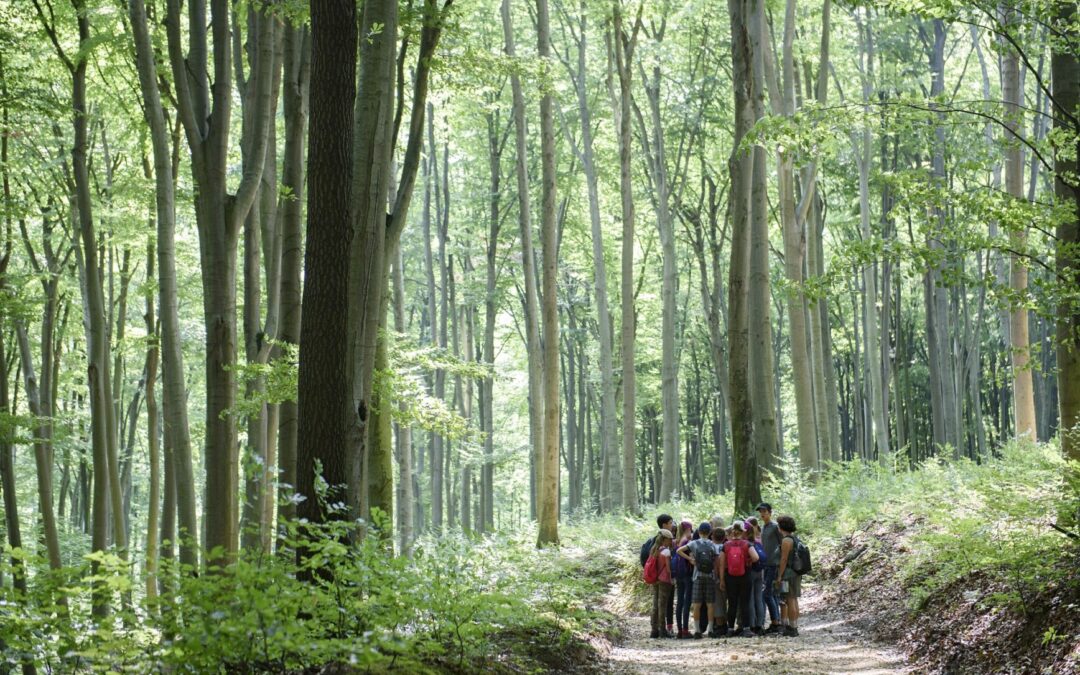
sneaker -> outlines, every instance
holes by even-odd
[[[739,628],[737,629],[733,629],[727,632],[727,637],[742,637],[744,634],[744,629]]]
[[[660,638],[665,639],[671,639],[675,637],[673,633],[665,629],[660,632]]]
[[[689,635],[685,630],[680,629],[676,635],[675,638],[681,640],[686,639],[690,636]]]
[[[782,628],[779,623],[771,623],[767,629],[765,629],[764,634],[767,635],[771,635],[776,634],[781,632]]]
[[[798,637],[799,634],[797,628],[789,626],[784,627],[782,635],[786,637]]]
[[[698,631],[693,634],[693,639],[701,639],[704,637],[703,636],[702,632]]]
[[[650,637],[652,639],[657,639],[661,636],[660,635],[659,631],[655,630],[652,630]]]

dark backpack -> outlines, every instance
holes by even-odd
[[[765,552],[763,544],[756,541],[751,544],[757,552],[759,557],[758,562],[754,563],[753,564],[751,569],[755,571],[759,571],[763,569],[765,564],[767,561],[767,556]]]
[[[741,541],[729,541],[724,545],[726,572],[733,577],[741,577],[745,575],[748,567],[749,557],[749,543]]]
[[[688,576],[692,573],[692,568],[690,564],[687,560],[677,553],[678,546],[672,548],[676,551],[672,556],[671,563],[671,573],[673,578],[684,578]]]
[[[793,541],[792,555],[790,566],[793,571],[799,575],[804,575],[812,571],[812,566],[810,552],[808,548],[800,539],[793,535],[790,536]]]
[[[708,574],[713,571],[714,563],[716,556],[716,551],[711,541],[703,538],[695,541],[699,542],[691,547],[695,565],[698,571],[703,574]]]
[[[652,547],[655,542],[655,535],[643,544],[640,550],[640,562],[643,568],[647,563]]]

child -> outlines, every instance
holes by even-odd
[[[666,612],[673,590],[670,564],[672,552],[671,548],[673,537],[671,531],[664,529],[660,529],[657,534],[649,557],[655,557],[658,570],[657,580],[653,587],[652,627],[651,638],[668,638],[673,637],[665,624]]]
[[[750,580],[750,567],[758,558],[756,550],[745,540],[745,527],[742,521],[736,521],[731,528],[731,538],[725,543],[720,557],[724,574],[720,582],[720,588],[727,593],[727,622],[729,627],[734,628],[738,619],[738,629],[727,633],[731,636],[742,635],[749,622]]]
[[[675,583],[677,603],[676,607],[677,639],[687,639],[691,637],[689,629],[690,613],[693,585],[693,566],[680,556],[673,556],[672,561],[673,576]],[[677,550],[688,544],[692,539],[694,529],[692,523],[686,519],[680,523],[675,540],[675,549]]]
[[[765,615],[764,588],[764,568],[766,561],[766,557],[763,545],[760,538],[761,531],[755,518],[750,518],[746,522],[749,543],[754,548],[758,555],[758,561],[753,564],[751,568],[750,613],[750,622],[751,630],[754,635],[763,635],[763,630]]]

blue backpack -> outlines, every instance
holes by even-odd
[[[678,545],[672,547],[676,552],[673,553],[671,565],[671,573],[673,578],[680,579],[688,577],[692,574],[693,568],[687,560],[677,553]]]
[[[751,569],[754,571],[759,571],[763,569],[767,559],[763,544],[760,542],[756,541],[752,543],[754,548],[758,554],[759,558],[758,562],[754,563]]]

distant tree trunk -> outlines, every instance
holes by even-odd
[[[145,551],[146,593],[149,600],[157,598],[158,582],[157,575],[159,551],[159,507],[161,495],[161,463],[158,427],[158,409],[156,387],[159,353],[153,282],[155,271],[155,246],[152,237],[147,244],[145,306],[144,319],[148,341],[145,363],[145,389],[147,420],[147,437],[149,460],[149,486]]]
[[[347,325],[342,309],[348,301],[349,275],[349,242],[353,235],[350,207],[353,161],[353,106],[356,95],[357,29],[356,4],[349,0],[313,4],[311,13],[310,120],[308,132],[308,205],[300,341],[297,422],[296,492],[304,497],[297,507],[297,516],[319,523],[332,517],[345,518],[346,514],[328,512],[315,495],[316,462],[320,465],[322,477],[331,488],[330,501],[341,501],[347,479],[344,414],[349,393],[347,372],[343,368],[350,345],[343,338]]]
[[[488,237],[485,250],[486,274],[482,360],[490,368],[494,369],[495,349],[495,327],[497,307],[498,239],[501,226],[501,154],[503,146],[499,137],[498,114],[489,112],[486,117],[488,134],[490,181]],[[494,374],[490,369],[480,384],[480,408],[481,424],[484,435],[484,461],[481,472],[480,489],[481,519],[477,526],[484,533],[494,529],[494,425],[493,418]]]
[[[399,469],[399,485],[397,511],[398,515],[397,528],[399,536],[399,550],[402,555],[410,555],[413,538],[414,511],[412,441],[412,431],[409,425],[398,423],[396,429]],[[403,258],[399,249],[393,268],[394,318],[394,328],[399,333],[406,331],[405,318],[405,302]],[[406,404],[402,402],[403,409]]]
[[[950,446],[954,457],[960,456],[959,423],[956,413],[955,363],[951,346],[949,300],[949,293],[944,284],[943,266],[935,263],[925,276],[928,346],[934,443],[939,446]],[[944,51],[947,29],[943,20],[933,19],[933,42],[929,54],[931,77],[930,95],[934,100],[944,92]],[[944,112],[937,112],[932,155],[932,178],[937,187],[944,188],[946,176]],[[945,234],[945,208],[935,207],[934,212],[938,233]],[[939,237],[932,237],[930,243],[931,249],[941,251],[945,248]],[[932,102],[931,107],[936,108],[937,104]]]
[[[586,2],[582,0],[579,13],[576,89],[581,131],[581,157],[587,185],[592,244],[594,286],[598,321],[600,383],[600,444],[603,460],[609,468],[608,492],[601,496],[601,508],[605,513],[621,505],[623,485],[617,447],[615,400],[615,386],[613,368],[613,336],[609,304],[597,175],[593,150],[592,123],[587,90],[587,23]]]
[[[1009,229],[1010,246],[1015,251],[1011,256],[1010,287],[1016,298],[1010,313],[1010,325],[1012,380],[1016,436],[1027,436],[1031,440],[1037,440],[1035,401],[1029,339],[1028,312],[1026,301],[1028,281],[1028,272],[1025,260],[1018,254],[1026,248],[1027,235],[1021,224]],[[1002,95],[1005,108],[1005,187],[1008,194],[1016,200],[1024,200],[1024,172],[1022,147],[1023,117],[1021,106],[1023,102],[1018,54],[1012,47],[1005,47],[1000,60],[1002,73]],[[1003,26],[1015,27],[1019,16],[1006,4],[1002,4]]]
[[[281,274],[279,339],[281,343],[295,346],[299,343],[301,327],[301,278],[304,255],[302,225],[305,178],[305,135],[307,131],[309,90],[311,77],[311,36],[309,28],[286,22],[283,63],[283,88],[282,92],[285,132],[282,166],[282,186],[286,192],[281,196]],[[279,521],[295,518],[296,508],[290,497],[297,486],[297,401],[288,400],[281,403],[278,422],[278,486]]]
[[[1071,207],[1072,215],[1059,221],[1056,230],[1056,269],[1059,284],[1070,284],[1074,290],[1080,285],[1080,204],[1080,189],[1077,185],[1077,152],[1080,148],[1080,125],[1076,117],[1080,99],[1080,63],[1074,47],[1067,46],[1052,53],[1051,64],[1054,105],[1054,127],[1066,134],[1072,147],[1059,149],[1055,157],[1055,192],[1058,199]],[[1075,461],[1080,461],[1080,301],[1074,293],[1064,299],[1058,307],[1057,326],[1058,388],[1062,445],[1063,455]],[[1075,5],[1063,3],[1058,6],[1056,19],[1063,27],[1074,26],[1077,13]]]
[[[8,434],[4,434],[0,439],[0,486],[3,490],[3,499],[5,519],[5,531],[8,545],[14,550],[22,547],[21,531],[18,512],[13,456],[13,445],[9,440]],[[4,342],[4,330],[0,330],[0,414],[11,414],[8,379],[10,375]],[[14,587],[25,593],[27,589],[25,565],[21,559],[13,556],[11,560],[11,567]],[[6,267],[8,260],[8,250],[0,261],[0,268]],[[6,148],[6,138],[4,144]]]
[[[864,355],[865,365],[870,385],[870,418],[872,429],[871,437],[874,441],[878,459],[883,466],[891,462],[887,416],[884,404],[882,356],[878,327],[879,300],[877,278],[873,264],[864,263],[862,271],[865,350]],[[856,142],[858,157],[857,162],[859,175],[860,235],[863,241],[869,243],[872,238],[870,223],[870,197],[869,178],[872,153],[871,129],[867,123],[862,130],[861,139]],[[866,36],[861,42],[860,56],[862,60],[862,92],[864,111],[868,118],[871,101],[874,60],[873,34],[868,15],[866,25],[860,27]],[[871,456],[870,448],[867,448],[867,457]]]
[[[529,195],[527,132],[525,121],[525,104],[519,76],[515,70],[510,76],[512,95],[512,113],[514,121],[516,158],[515,162],[524,290],[524,314],[528,368],[531,454],[530,452],[530,516],[537,519],[539,506],[540,469],[544,444],[544,425],[543,354],[541,350],[537,279],[532,239],[532,228]],[[516,59],[511,13],[510,0],[502,0],[501,13],[505,52],[510,59]]]
[[[634,297],[634,205],[633,201],[631,120],[632,82],[631,67],[641,15],[628,35],[622,24],[622,0],[613,0],[615,62],[619,83],[619,93],[617,113],[622,226],[621,277],[621,348],[623,417],[622,426],[622,454],[623,468],[622,506],[630,513],[636,513],[640,510],[635,480],[636,472],[636,426],[634,341],[636,335]]]
[[[424,179],[424,201],[421,228],[424,250],[425,270],[427,281],[426,295],[429,333],[426,337],[435,348],[442,347],[439,341],[439,323],[440,309],[437,296],[436,270],[442,271],[441,261],[436,261],[432,246],[432,226],[434,218],[436,237],[440,231],[439,222],[440,210],[437,203],[433,214],[432,203],[441,200],[438,184],[438,154],[434,139],[434,116],[432,106],[428,105],[428,160],[425,166]],[[443,438],[434,431],[429,431],[430,456],[429,488],[431,500],[431,525],[436,531],[443,526]],[[439,369],[432,376],[430,386],[432,396],[441,400],[444,374]]]
[[[543,269],[542,313],[544,365],[543,372],[543,398],[544,402],[543,449],[540,466],[539,530],[537,543],[539,547],[558,544],[560,454],[559,346],[559,322],[557,296],[558,241],[556,223],[556,171],[553,108],[551,92],[545,87],[540,104],[542,189],[541,216],[541,238]],[[551,43],[547,0],[537,0],[537,26],[538,53],[541,59],[550,59]]]
[[[662,248],[662,263],[661,390],[663,465],[659,497],[661,502],[670,501],[679,491],[679,424],[679,390],[676,334],[678,281],[677,256],[673,219],[670,209],[671,194],[669,188],[666,151],[664,141],[663,124],[660,113],[661,79],[660,67],[655,65],[652,79],[644,83],[648,100],[652,135],[651,152],[647,152],[656,195],[657,223]],[[663,30],[656,34],[657,44],[662,40]],[[647,137],[643,128],[642,138]]]
[[[753,151],[740,148],[744,138],[754,124],[752,101],[756,91],[750,33],[753,30],[747,0],[728,0],[731,23],[735,128],[732,154],[729,160],[731,187],[731,250],[728,274],[729,316],[728,323],[731,426],[736,512],[750,512],[760,499],[757,456],[753,444],[753,412],[750,388],[750,341],[749,290],[751,187],[754,160]]]

